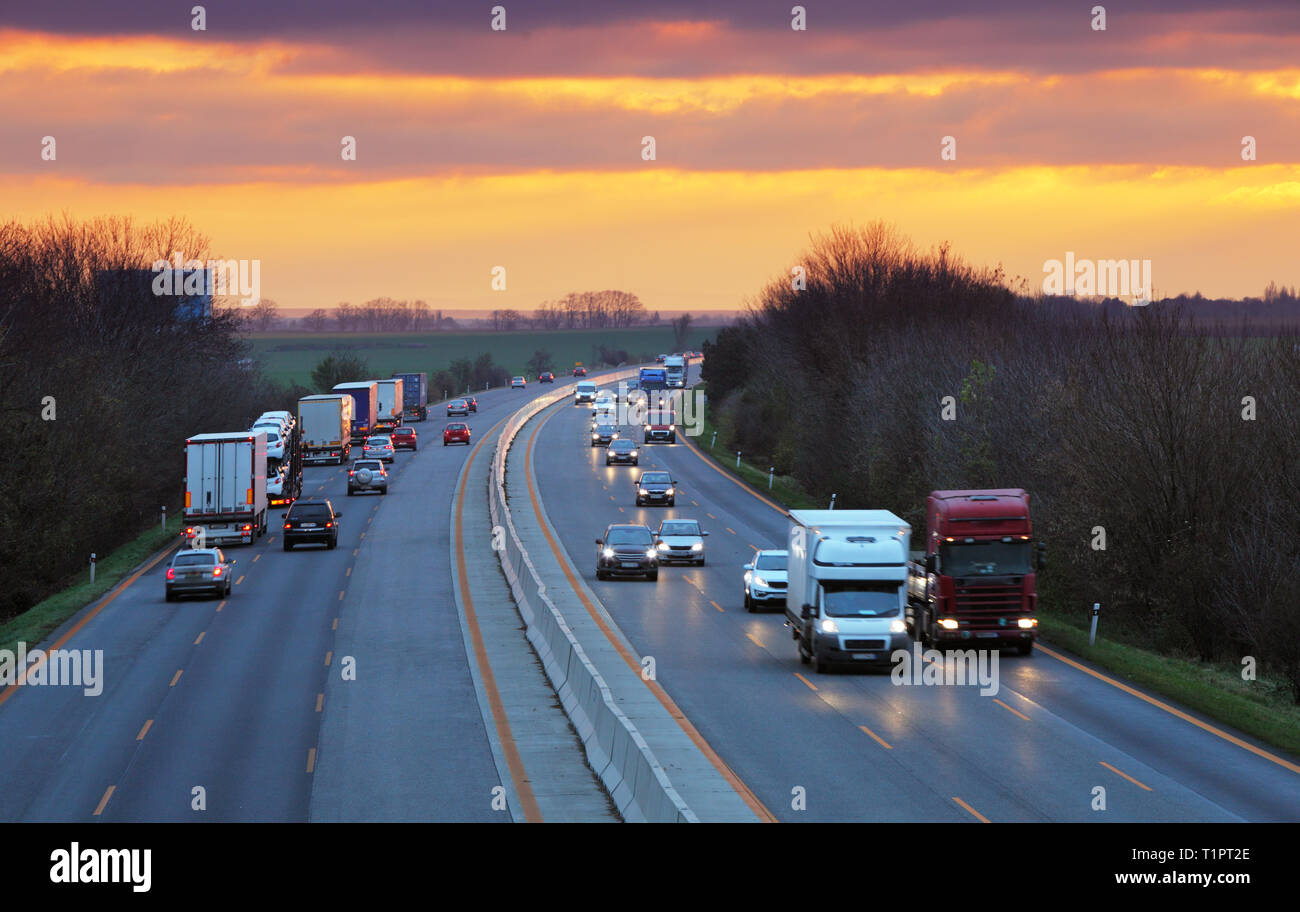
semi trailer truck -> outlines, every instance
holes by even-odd
[[[427,419],[428,383],[426,372],[404,372],[392,374],[393,378],[400,379],[403,384],[403,417],[407,420],[415,420],[423,422]]]
[[[350,440],[354,399],[347,393],[340,392],[304,397],[298,401],[298,429],[301,436],[303,451],[303,462],[307,464],[324,463],[342,464],[349,458],[351,447]]]
[[[266,486],[266,432],[257,431],[200,434],[187,439],[185,489],[183,514],[185,525],[181,535],[195,547],[211,547],[230,544],[250,544],[266,533],[268,508]]]
[[[336,384],[332,389],[333,392],[345,393],[353,398],[353,407],[351,415],[350,437],[351,443],[362,443],[370,435],[378,417],[378,398],[376,381],[371,380]]]

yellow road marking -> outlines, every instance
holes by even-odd
[[[1001,700],[994,697],[994,702],[1001,706],[1022,719],[1026,721],[1030,721],[1028,716],[1011,707]]]
[[[315,709],[316,712],[322,712],[324,693],[318,693]]]
[[[332,630],[337,630],[337,629],[339,618],[335,617],[333,620],[332,626]]]
[[[99,816],[108,802],[115,790],[115,786],[110,785],[107,789],[93,813],[92,816]]]
[[[182,674],[183,670],[182,669],[178,669],[170,683],[168,687],[174,687],[177,682],[180,678]]]
[[[306,771],[309,775],[313,772],[314,768],[316,752],[316,748],[309,748],[306,767]]]
[[[814,691],[818,691],[818,688],[804,676],[801,673],[795,672],[795,676],[811,689]]]
[[[332,659],[332,650],[327,652],[324,662],[324,665],[328,667],[331,663]]]
[[[1104,761],[1099,761],[1100,765],[1106,768],[1143,789],[1147,791],[1153,791],[1153,789],[1132,777],[1124,773],[1108,763]]]
[[[194,642],[194,645],[197,645],[201,643],[207,631],[202,631],[198,636]]]
[[[148,719],[138,734],[136,740],[138,741],[142,741],[148,731],[151,727],[153,719]]]
[[[891,745],[886,742],[864,725],[860,725],[858,728],[871,737],[887,749],[892,749]]]
[[[710,600],[710,604],[714,607],[720,612],[725,612],[725,609],[716,602],[717,601]]]
[[[345,575],[346,577],[350,577],[352,571],[352,567],[348,567],[346,570]]]
[[[761,648],[765,648],[764,644],[762,643],[750,633],[746,633],[747,638],[748,638],[757,646]]]
[[[973,809],[973,808],[959,797],[953,796],[952,800],[962,807],[964,809],[984,823],[989,823],[989,820],[981,814]]]
[[[226,600],[222,600],[218,605],[216,609],[217,612],[220,612],[226,603]]]
[[[244,575],[242,575],[236,580],[235,585],[239,585],[245,579]]]
[[[254,557],[253,562],[255,563],[259,560],[262,555],[261,552]]]

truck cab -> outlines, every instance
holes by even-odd
[[[909,566],[907,621],[909,628],[925,645],[939,647],[953,641],[967,646],[1016,647],[1022,656],[1032,652],[1037,630],[1036,573],[1045,566],[1045,545],[1033,545],[1028,493],[1021,489],[933,491],[927,499],[925,550],[916,555]]]
[[[907,601],[908,557],[911,527],[900,518],[884,510],[792,510],[788,541],[786,614],[803,663],[812,665],[818,674],[837,664],[884,666],[890,664],[892,651],[909,646],[903,617]]]

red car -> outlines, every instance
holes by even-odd
[[[446,426],[443,433],[443,445],[446,446],[451,443],[462,443],[469,446],[471,440],[471,432],[469,426],[463,423],[453,423]]]
[[[391,441],[394,448],[409,449],[416,452],[418,443],[416,431],[412,428],[408,427],[398,427],[393,432],[391,436]]]
[[[573,377],[583,377],[587,376],[587,371],[585,367],[576,367],[573,371]]]

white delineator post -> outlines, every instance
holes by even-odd
[[[1095,638],[1098,622],[1100,607],[1100,603],[1094,603],[1092,614],[1090,632],[1090,646],[1095,644]]]

